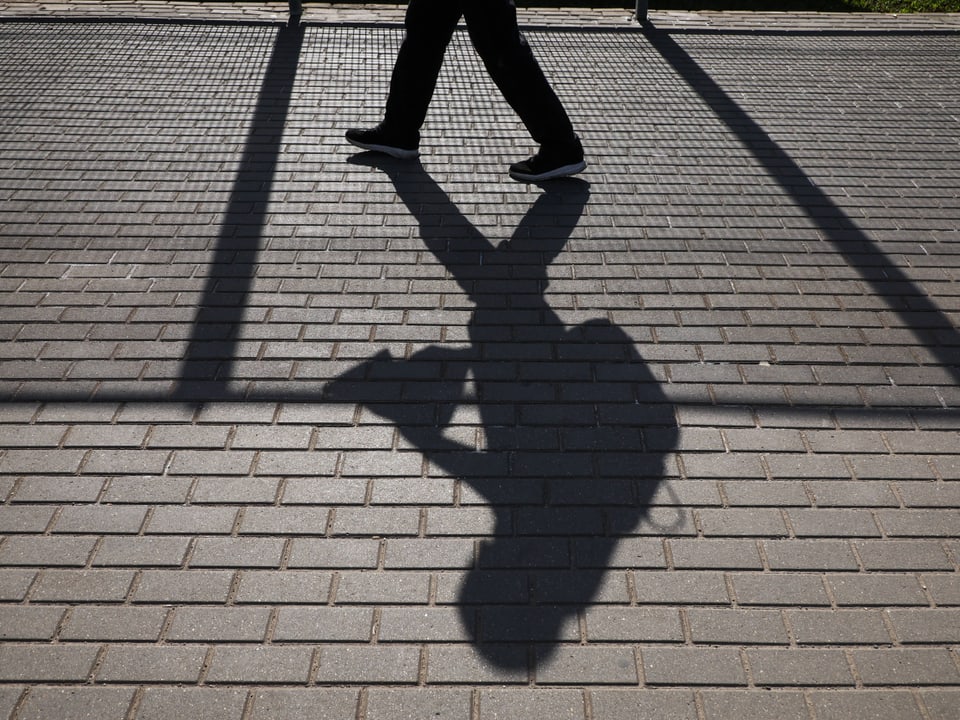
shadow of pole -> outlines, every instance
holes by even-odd
[[[796,162],[770,136],[665,30],[661,31],[647,24],[643,31],[652,46],[726,126],[736,135],[757,161],[788,195],[863,278],[937,358],[956,381],[960,383],[960,370],[955,349],[960,343],[960,334],[949,318],[922,289],[913,282],[907,275],[827,194],[817,187]],[[878,261],[865,266],[859,257],[868,253]],[[937,337],[942,333],[944,342]]]
[[[173,392],[173,400],[194,400],[237,399],[228,389],[243,319],[256,268],[256,258],[261,245],[271,193],[303,41],[304,27],[280,26],[278,30],[271,56],[264,76],[236,177],[217,241],[178,382]]]

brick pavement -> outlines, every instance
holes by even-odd
[[[530,40],[582,132],[591,165],[582,178],[545,189],[510,182],[505,166],[531,149],[524,131],[489,84],[462,33],[455,38],[427,124],[422,164],[397,165],[350,153],[342,129],[376,120],[399,35],[397,8],[340,9],[310,4],[301,30],[280,30],[285,5],[0,3],[0,396],[0,717],[25,718],[501,718],[881,718],[943,720],[960,718],[960,503],[958,341],[960,186],[960,17],[651,13],[654,29],[644,34],[620,12],[527,11]]]

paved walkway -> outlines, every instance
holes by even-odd
[[[489,83],[462,32],[454,39],[424,134],[422,163],[397,164],[350,152],[342,130],[377,120],[400,33],[398,8],[348,10],[310,4],[300,29],[282,29],[285,5],[0,3],[0,716],[15,718],[427,719],[714,720],[722,718],[956,720],[960,712],[960,17],[864,16],[653,13],[645,33],[622,12],[524,12],[530,41],[580,129],[591,163],[583,177],[542,188],[509,181],[506,166],[533,150],[524,131]]]

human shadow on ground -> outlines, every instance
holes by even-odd
[[[493,530],[485,535],[456,599],[463,624],[483,656],[499,667],[519,670],[527,666],[529,645],[537,644],[539,660],[551,656],[559,642],[579,640],[575,616],[597,599],[618,543],[637,530],[664,475],[664,453],[676,447],[677,432],[674,409],[627,333],[604,318],[567,328],[546,300],[547,266],[559,255],[585,209],[590,185],[577,179],[555,182],[541,194],[508,239],[495,246],[472,225],[418,162],[404,163],[364,153],[350,160],[382,169],[417,222],[424,246],[443,264],[475,306],[467,328],[469,344],[431,346],[403,359],[384,351],[329,383],[324,399],[340,403],[356,402],[396,424],[403,438],[427,457],[433,474],[459,480],[461,502],[488,505],[495,519]],[[473,404],[480,419],[481,442],[472,442],[477,429],[455,418],[455,412]],[[626,578],[613,578],[623,584],[621,600],[626,599]],[[467,525],[455,534],[471,535]]]

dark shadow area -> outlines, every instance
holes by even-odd
[[[227,399],[231,396],[228,387],[248,297],[253,281],[267,216],[269,202],[303,42],[304,27],[281,27],[277,29],[276,40],[263,80],[241,160],[217,241],[214,256],[208,268],[206,281],[180,377],[171,399],[191,401],[202,395],[204,400]]]
[[[960,334],[949,318],[923,290],[824,192],[817,187],[803,170],[747,112],[671,37],[672,31],[660,31],[648,24],[644,33],[652,46],[749,151],[755,160],[817,227],[823,237],[839,251],[847,263],[859,273],[872,289],[935,356],[956,381],[960,384]]]
[[[461,481],[461,495],[479,496],[496,516],[491,537],[481,543],[476,565],[469,573],[457,599],[464,624],[484,656],[502,668],[527,667],[526,643],[542,643],[540,658],[549,656],[558,640],[570,640],[562,626],[595,600],[618,542],[641,523],[664,472],[663,448],[676,448],[675,411],[625,331],[602,319],[567,328],[546,301],[547,267],[560,252],[585,209],[590,185],[577,179],[552,183],[529,210],[509,239],[495,246],[478,232],[417,162],[406,164],[362,153],[352,161],[374,165],[386,172],[419,226],[420,238],[476,305],[468,327],[469,347],[433,346],[408,358],[395,358],[385,351],[327,385],[325,400],[340,403],[359,403],[396,424],[404,438],[427,457],[433,470]],[[473,405],[479,415],[482,438],[473,444],[450,422],[461,404]],[[645,441],[655,435],[657,451],[645,451]]]

